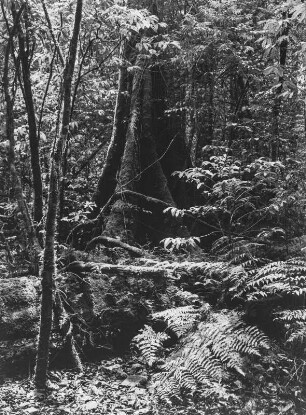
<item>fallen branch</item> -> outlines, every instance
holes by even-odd
[[[135,256],[139,256],[140,257],[145,255],[144,251],[136,247],[132,246],[117,239],[105,236],[99,236],[94,238],[90,241],[88,243],[86,246],[85,251],[87,252],[94,248],[97,244],[102,244],[108,247],[120,247],[126,250]]]
[[[69,233],[66,239],[66,243],[70,243],[71,242],[73,243],[76,233],[80,231],[85,228],[89,228],[90,230],[91,226],[93,228],[95,227],[97,223],[97,219],[93,219],[78,224],[74,227],[72,229]]]
[[[84,160],[83,161],[78,169],[71,174],[73,174],[73,178],[77,177],[88,165],[103,148],[105,145],[107,141],[107,139],[104,139],[100,145]]]
[[[138,201],[138,206],[145,209],[148,209],[153,207],[162,209],[163,210],[168,207],[172,207],[174,206],[170,204],[159,199],[136,192],[128,190],[125,190],[121,192],[116,194],[117,198],[123,196],[129,199],[133,199]]]

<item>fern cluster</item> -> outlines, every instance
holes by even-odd
[[[279,295],[302,296],[306,294],[306,260],[293,258],[287,261],[273,262],[259,269],[249,273],[248,280],[243,290],[243,294],[245,294],[249,300],[255,300],[261,298],[265,298],[272,295]]]
[[[174,399],[185,394],[193,393],[199,389],[206,396],[214,394],[224,398],[229,396],[226,386],[226,380],[231,372],[245,376],[245,356],[260,356],[260,349],[268,349],[270,345],[266,336],[256,327],[246,325],[239,313],[232,311],[213,312],[208,304],[204,304],[199,310],[189,306],[164,311],[153,315],[153,319],[161,319],[168,323],[168,329],[176,334],[179,338],[179,344],[168,356],[163,367],[163,371],[153,376],[153,383],[155,395],[162,400],[170,403]],[[144,332],[152,333],[152,328],[148,326],[142,331],[142,342],[139,348],[144,352],[145,358],[151,348],[151,341],[146,346],[144,340]],[[151,363],[153,357],[149,356]]]
[[[232,285],[231,290],[234,296],[244,299],[247,305],[251,305],[255,309],[261,309],[261,314],[265,309],[265,316],[272,319],[276,323],[282,326],[286,333],[287,343],[294,345],[298,343],[303,344],[306,340],[306,331],[304,327],[306,319],[306,303],[305,299],[306,289],[306,261],[302,258],[293,258],[286,261],[273,262],[255,270],[247,271],[241,267],[237,267],[232,269],[228,278]]]

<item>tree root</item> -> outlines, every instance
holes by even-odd
[[[75,226],[70,232],[66,240],[66,243],[71,243],[75,247],[75,241],[77,237],[77,233],[84,229],[87,231],[102,226],[104,217],[108,209],[110,209],[114,202],[119,199],[127,199],[142,209],[157,211],[161,212],[168,207],[173,207],[173,205],[156,198],[133,191],[127,190],[123,190],[112,195],[101,210],[97,217]],[[101,243],[107,246],[119,246],[125,249],[135,256],[143,256],[144,252],[140,249],[124,243],[117,239],[104,236],[96,236],[87,243],[85,250],[88,251],[97,244]]]
[[[59,292],[56,292],[55,298],[53,306],[54,315],[56,319],[57,325],[64,342],[64,345],[69,355],[73,368],[79,372],[83,372],[83,366],[80,357],[76,348],[76,345],[73,333],[73,327],[71,319],[64,306],[61,298]]]

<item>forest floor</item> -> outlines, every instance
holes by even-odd
[[[206,415],[233,415],[237,414],[248,415],[275,415],[284,414],[291,415],[304,413],[296,410],[293,402],[275,393],[276,387],[272,384],[268,385],[258,395],[257,391],[239,390],[240,399],[229,402],[210,402],[209,406],[199,395],[196,404],[190,400],[182,404],[170,406],[154,403],[148,382],[148,376],[145,367],[129,356],[126,358],[114,358],[102,361],[97,364],[86,364],[83,373],[67,370],[54,371],[50,372],[48,394],[44,396],[36,394],[30,377],[6,379],[0,387],[0,415],[7,415],[63,415],[67,414],[84,415],[90,414],[109,415],[178,415],[183,414]]]
[[[252,367],[251,376],[244,378],[230,375],[225,381],[229,392],[229,398],[220,396],[217,400],[213,394],[205,398],[201,394],[201,389],[193,396],[185,397],[182,402],[177,395],[177,401],[172,406],[155,400],[150,380],[151,374],[138,356],[130,352],[120,357],[110,357],[97,363],[90,363],[84,364],[84,371],[80,373],[66,369],[51,370],[49,376],[48,393],[44,396],[36,394],[31,376],[20,376],[13,378],[5,378],[0,386],[0,415],[85,415],[89,414],[110,415],[264,415],[306,415],[306,396],[301,397],[301,387],[297,383],[296,377],[297,370],[295,361],[284,356],[280,364],[273,360],[271,364],[265,365],[256,364],[255,360],[249,362]],[[135,287],[128,286],[127,290],[135,293]],[[138,290],[143,289],[137,278]],[[117,292],[117,296],[123,296],[125,292]],[[184,263],[184,259],[180,258],[180,264]],[[134,260],[132,265],[139,264]],[[263,363],[265,357],[260,356]],[[303,370],[306,362],[302,362]],[[107,292],[113,292],[109,287]],[[164,261],[172,258],[163,258]],[[129,266],[130,262],[124,264]]]

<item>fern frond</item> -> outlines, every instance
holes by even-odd
[[[133,340],[134,343],[140,351],[149,366],[152,366],[156,362],[158,353],[162,350],[162,346],[164,341],[168,338],[168,335],[164,333],[156,333],[149,325],[145,325],[138,335],[135,336]]]
[[[194,349],[194,343],[192,348],[190,348],[187,357],[185,352],[182,355],[182,363],[186,369],[190,372],[197,381],[202,383],[209,379],[213,379],[219,382],[224,378],[224,371],[221,362],[214,355],[212,351],[207,347],[203,347],[200,349]]]
[[[180,388],[194,393],[197,384],[202,385],[202,389],[209,393],[216,393],[222,389],[224,393],[226,392],[221,386],[228,376],[228,369],[232,369],[241,375],[245,376],[244,368],[245,364],[244,356],[256,355],[260,356],[261,349],[269,349],[270,344],[267,337],[256,327],[247,325],[242,319],[240,314],[235,311],[225,311],[219,312],[211,312],[206,320],[198,323],[197,330],[189,333],[188,336],[183,338],[177,350],[167,358],[168,362],[164,368],[166,377],[161,376],[159,382],[172,379],[169,384],[173,385],[173,378],[179,387]],[[173,311],[168,309],[167,312],[171,311],[171,317],[173,317]],[[161,397],[161,393],[157,392],[158,396]],[[165,312],[160,313],[164,317]],[[164,391],[163,396],[168,395]],[[175,325],[173,321],[171,323]]]
[[[259,277],[250,283],[248,285],[245,290],[246,292],[251,290],[255,288],[260,288],[269,284],[281,281],[282,280],[286,280],[286,273],[282,273],[278,272],[280,273],[268,273],[260,277]]]
[[[239,265],[235,266],[230,269],[228,275],[224,278],[224,282],[228,282],[230,286],[229,290],[233,295],[233,297],[240,297],[244,292],[245,287],[250,277],[250,273],[246,271],[246,270],[243,266]]]
[[[306,287],[291,287],[291,289],[289,293],[294,296],[305,296],[306,292]]]
[[[153,383],[153,388],[155,396],[159,398],[161,401],[166,403],[171,406],[172,404],[172,399],[175,398],[180,401],[181,392],[181,388],[179,383],[175,377],[166,377],[160,381],[159,381],[154,384]]]
[[[289,323],[297,321],[306,321],[306,309],[302,309],[300,310],[284,310],[280,312],[274,313],[274,319],[280,321],[286,322]]]
[[[192,393],[196,391],[197,389],[197,383],[194,377],[191,372],[188,369],[182,368],[180,370],[176,370],[174,374],[174,378],[180,386],[180,388]]]
[[[295,345],[299,345],[299,344],[304,346],[306,341],[306,330],[305,323],[303,322],[298,322],[288,331],[287,335],[288,337],[286,341],[287,344]]]
[[[250,273],[249,280],[245,285],[243,292],[247,297],[249,299],[263,298],[264,297],[277,294],[282,295],[304,295],[306,292],[306,262],[300,259],[291,259],[291,260],[280,262],[276,262],[266,265],[258,270],[254,273]]]
[[[270,347],[270,343],[268,337],[263,334],[257,327],[244,325],[240,329],[235,330],[235,336],[234,340],[233,347],[236,351],[251,355],[254,354],[258,354],[259,348],[263,348],[268,350]]]
[[[160,319],[165,321],[168,325],[168,328],[174,332],[178,337],[181,337],[187,333],[187,332],[196,327],[197,323],[200,319],[202,313],[209,310],[209,305],[207,304],[204,308],[198,309],[190,305],[181,307],[174,308],[152,314],[152,318],[156,320]]]

